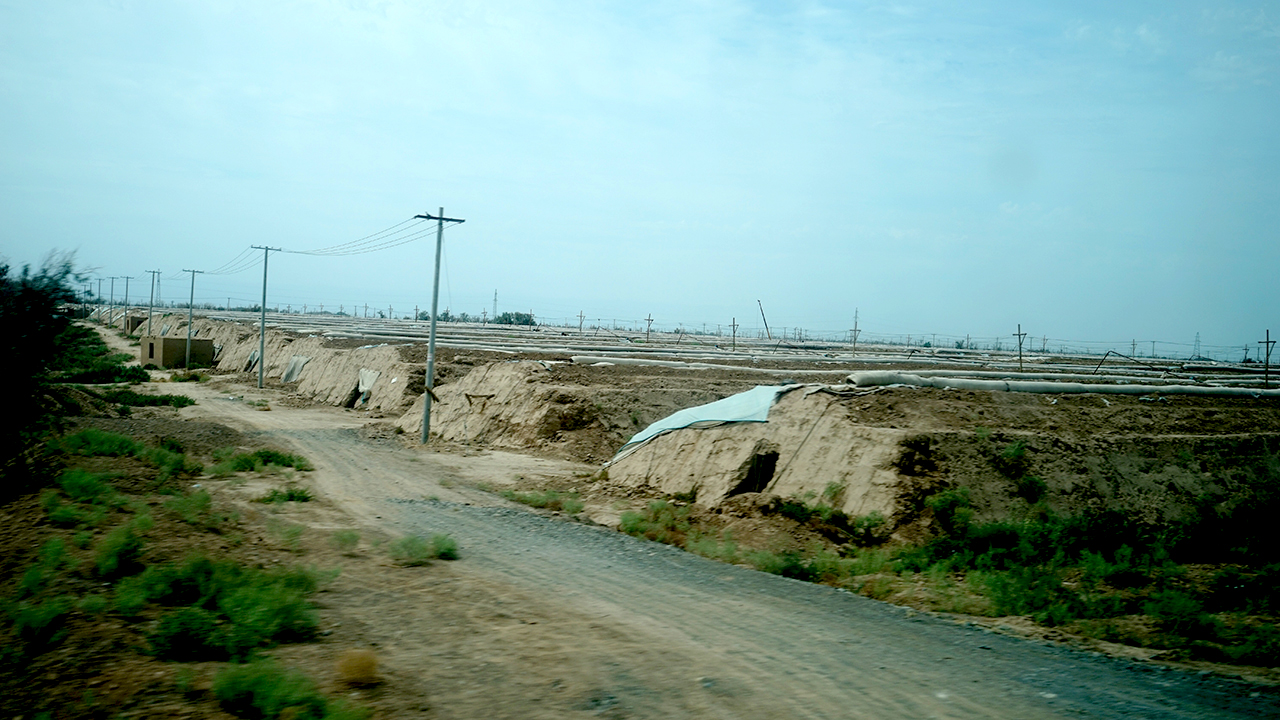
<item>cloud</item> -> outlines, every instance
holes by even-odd
[[[1191,70],[1191,77],[1200,82],[1225,90],[1234,90],[1244,86],[1269,84],[1268,69],[1241,55],[1218,51],[1212,56],[1204,59]]]

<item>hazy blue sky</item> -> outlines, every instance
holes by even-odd
[[[131,295],[146,290],[146,269],[162,269],[164,299],[186,299],[184,268],[216,270],[253,243],[302,250],[349,242],[440,206],[467,223],[447,230],[442,307],[479,314],[499,291],[499,311],[532,309],[539,317],[640,318],[651,312],[661,326],[759,322],[758,298],[772,324],[832,333],[852,327],[855,306],[868,333],[1009,335],[1018,323],[1034,336],[1080,340],[1157,340],[1254,347],[1268,326],[1280,336],[1275,278],[1280,258],[1280,3],[1099,2],[906,4],[706,1],[654,2],[35,2],[0,0],[0,252],[12,263],[37,262],[48,249],[72,249],[101,275],[132,275]],[[269,304],[393,305],[397,312],[429,304],[432,241],[347,258],[272,254]],[[198,277],[197,300],[254,302],[260,292],[261,266],[234,275]]]

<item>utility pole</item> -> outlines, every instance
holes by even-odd
[[[1027,333],[1022,333],[1020,324],[1018,324],[1018,332],[1014,334],[1018,341],[1019,371],[1022,372],[1023,368],[1023,360],[1022,355],[1023,339]]]
[[[496,288],[494,292],[492,317],[494,317],[496,323],[498,316],[497,310],[498,300],[498,291]]]
[[[487,325],[487,321],[488,311],[486,310],[482,310],[482,326]]]
[[[190,364],[192,333],[194,300],[194,286],[196,274],[203,274],[203,271],[183,269],[183,272],[191,272],[191,287],[189,303],[189,313],[187,333],[184,369],[190,371]]]
[[[583,325],[585,317],[584,312],[580,310],[579,317],[580,322],[579,323],[579,334],[581,337],[583,330]]]
[[[154,305],[156,280],[157,276],[160,272],[159,270],[149,270],[145,272],[151,273],[151,292],[148,309],[147,333],[150,337],[152,334],[152,314]]]
[[[279,251],[281,248],[271,248],[267,246],[250,246],[254,249],[262,249],[264,253],[263,291],[260,311],[260,342],[258,364],[258,389],[264,388],[265,367],[266,363],[265,354],[265,319],[267,303],[267,285],[269,252],[273,250]]]
[[[95,298],[95,304],[97,307],[97,313],[99,321],[101,320],[101,293],[103,278],[97,278],[98,287],[97,292]]]
[[[110,296],[108,318],[107,326],[111,328],[114,317],[114,281],[120,276],[112,276],[110,279]]]
[[[733,317],[731,322],[732,336],[732,342],[731,349],[736,352],[736,331],[739,326],[736,322],[736,317]]]
[[[1131,341],[1131,357],[1136,357],[1136,339]]]
[[[856,347],[860,331],[858,326],[859,322],[859,312],[858,308],[855,308],[855,319],[854,328],[851,330],[852,334],[852,354],[856,355]]]
[[[647,323],[646,334],[646,343],[648,343],[650,338],[650,334],[651,326],[653,320],[650,313],[645,319]]]
[[[1269,361],[1272,349],[1276,341],[1270,339],[1269,333],[1269,329],[1266,330],[1266,339],[1258,343],[1263,345],[1265,350],[1264,373],[1264,388],[1269,388]]]
[[[123,307],[122,330],[124,330],[127,336],[129,332],[128,325],[128,313],[129,309],[128,298],[129,281],[131,280],[131,277],[125,275],[125,293],[123,303]]]
[[[438,216],[427,214],[415,216],[418,218],[437,221],[437,243],[435,260],[428,353],[425,381],[423,421],[420,439],[421,444],[426,444],[429,438],[430,416],[434,382],[435,341],[436,335],[439,281],[444,222],[463,223],[464,219],[453,219],[444,217],[444,208],[440,207]],[[495,289],[495,314],[496,310],[497,293]]]
[[[761,301],[758,299],[758,303],[764,324],[765,330],[769,340],[772,339],[767,322]]]

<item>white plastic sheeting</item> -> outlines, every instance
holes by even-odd
[[[362,394],[369,392],[380,376],[380,371],[361,368],[359,372],[358,387],[358,391]]]
[[[1280,397],[1280,390],[1260,390],[1245,388],[1200,386],[1117,384],[1036,381],[985,380],[951,377],[923,377],[919,375],[889,371],[867,371],[854,373],[849,376],[849,382],[858,387],[867,387],[891,385],[903,385],[983,391],[997,391],[1051,394],[1082,394],[1086,393],[1131,395],[1174,394],[1218,396]]]
[[[311,358],[301,355],[293,355],[280,380],[286,383],[298,380],[306,364]]]
[[[750,390],[711,403],[682,410],[653,423],[635,435],[615,455],[609,463],[618,461],[658,435],[684,428],[703,428],[738,422],[767,422],[769,412],[778,396],[801,385],[758,386]]]

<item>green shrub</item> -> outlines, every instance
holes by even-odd
[[[291,720],[321,720],[326,715],[327,703],[312,680],[297,670],[283,668],[271,661],[261,660],[241,665],[234,665],[219,673],[213,683],[213,692],[223,709],[240,717],[276,719],[288,708]]]
[[[92,615],[99,615],[106,611],[109,605],[107,598],[102,595],[88,595],[80,599],[77,604],[78,609],[87,614]]]
[[[1205,612],[1202,604],[1198,599],[1183,591],[1170,588],[1165,588],[1154,593],[1144,607],[1145,613],[1153,617],[1162,629],[1179,636],[1200,639],[1212,639],[1217,637],[1220,624],[1217,619]]]
[[[332,539],[336,548],[343,552],[350,552],[356,549],[360,540],[360,533],[354,530],[340,530],[335,532]]]
[[[257,502],[276,504],[292,501],[295,502],[307,502],[313,499],[311,492],[305,488],[295,485],[286,485],[285,487],[273,489],[261,497],[257,498]]]
[[[176,408],[182,408],[196,404],[196,400],[184,395],[177,395],[149,394],[139,393],[131,389],[111,389],[96,394],[107,402],[132,407],[147,407],[168,406]]]
[[[165,614],[149,637],[153,654],[158,658],[182,662],[225,659],[229,654],[224,646],[222,634],[215,615],[199,607],[183,607]]]
[[[953,536],[961,536],[967,533],[972,517],[968,488],[958,488],[945,490],[930,497],[926,502],[927,506],[933,513],[935,520],[945,534]]]
[[[300,456],[269,449],[260,449],[251,454],[261,465],[275,465],[281,467],[292,467],[300,471],[312,470],[313,468],[308,461]]]
[[[1280,664],[1280,628],[1273,624],[1264,624],[1249,629],[1242,642],[1226,647],[1224,651],[1227,656],[1234,661],[1268,667],[1275,667]]]
[[[144,460],[160,469],[160,473],[158,479],[162,481],[179,474],[197,474],[203,471],[202,464],[180,453],[174,452],[163,447],[156,447],[144,451],[140,455]]]
[[[621,531],[631,535],[682,547],[691,526],[688,520],[690,506],[677,507],[663,500],[651,501],[643,513],[632,511],[622,513],[619,525]]]
[[[102,480],[110,476],[104,474],[92,473],[79,469],[70,469],[60,475],[57,480],[59,487],[73,500],[80,502],[94,503],[108,499],[115,494],[114,488]]]
[[[1035,476],[1025,475],[1015,479],[1016,493],[1028,502],[1034,504],[1040,502],[1047,493],[1048,489],[1044,480]]]
[[[36,653],[59,641],[66,634],[63,628],[67,616],[73,604],[69,598],[59,597],[40,602],[30,601],[21,601],[14,603],[6,603],[5,610],[19,638],[27,644],[28,652]]]
[[[762,550],[747,553],[747,559],[758,570],[791,578],[809,581],[814,579],[816,575],[812,567],[798,550],[787,550],[777,553]]]
[[[719,539],[708,536],[691,537],[685,541],[685,549],[696,554],[712,559],[728,563],[737,563],[740,559],[738,546],[727,533]]]
[[[38,594],[45,584],[46,579],[46,572],[38,565],[29,566],[23,574],[19,584],[20,596],[27,597]]]
[[[1065,624],[1080,614],[1079,599],[1069,590],[1063,586],[1060,574],[1051,568],[1036,566],[1026,566],[990,573],[985,578],[995,610],[999,615],[1030,615],[1038,622],[1051,625]]]
[[[459,556],[458,547],[456,541],[450,536],[446,534],[433,534],[430,541],[435,557],[444,560],[456,560]]]
[[[282,468],[291,467],[301,472],[314,469],[307,460],[299,456],[268,449],[259,450],[249,453],[236,453],[228,448],[214,453],[216,464],[213,469],[214,474],[221,477],[237,472],[262,472],[267,465]]]
[[[428,564],[430,560],[438,558],[448,560],[456,559],[458,555],[457,543],[450,536],[442,534],[435,534],[429,541],[419,536],[407,536],[392,542],[389,546],[389,552],[393,560],[398,564],[406,566],[419,566]]]
[[[143,546],[142,540],[136,535],[132,525],[125,525],[114,529],[99,541],[95,550],[95,562],[99,575],[109,578],[133,574],[141,569],[139,562]]]
[[[56,382],[88,384],[136,383],[150,381],[150,374],[139,366],[125,366],[124,363],[132,359],[130,355],[117,353],[91,359],[86,365],[72,370],[65,371],[55,376]]]
[[[584,504],[580,501],[577,493],[565,493],[553,490],[522,492],[508,491],[500,493],[504,498],[534,507],[560,511],[570,514],[577,514],[584,508]]]
[[[136,456],[143,452],[144,446],[125,436],[100,430],[95,428],[89,428],[65,437],[51,444],[56,448],[71,454],[91,456]]]
[[[164,501],[163,506],[166,510],[183,522],[194,525],[202,525],[208,523],[211,518],[212,498],[207,491],[202,489],[179,496],[172,497]]]
[[[1029,460],[1026,456],[1026,443],[1022,441],[1015,441],[1003,449],[1000,454],[991,459],[993,464],[1000,473],[1011,479],[1019,479],[1026,475],[1030,465]]]
[[[149,602],[146,589],[138,576],[123,578],[115,587],[113,606],[116,612],[127,618],[133,618],[140,614]]]

